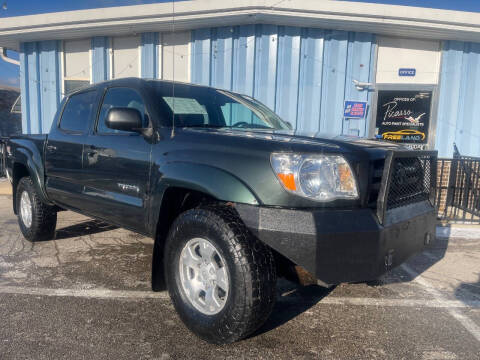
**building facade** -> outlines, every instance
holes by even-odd
[[[240,0],[228,3],[216,0],[196,0],[178,2],[69,12],[9,18],[0,27],[0,46],[19,51],[22,103],[22,126],[25,133],[47,133],[63,95],[89,84],[121,77],[140,77],[172,80],[212,86],[249,95],[261,101],[299,130],[311,132],[375,137],[408,143],[411,147],[437,149],[442,157],[451,156],[454,142],[465,155],[480,156],[480,121],[477,117],[475,104],[480,97],[480,14],[385,5],[311,0],[289,0],[270,5],[268,0]]]

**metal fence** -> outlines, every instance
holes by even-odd
[[[455,145],[454,155],[452,159],[438,159],[438,165],[436,199],[436,205],[438,209],[439,218],[443,221],[465,223],[480,224],[480,158],[461,155]]]

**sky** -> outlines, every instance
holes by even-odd
[[[480,0],[349,0],[347,1],[387,4],[410,6],[433,8],[462,11],[480,12]]]
[[[2,18],[7,17],[37,14],[50,12],[76,10],[102,7],[121,6],[166,2],[171,0],[82,0],[78,1],[52,0],[0,0],[0,24]],[[347,0],[349,1],[378,3],[435,8],[454,10],[480,12],[480,0]],[[18,86],[19,82],[18,67],[0,60],[0,85],[14,86]],[[12,52],[8,52],[9,56],[18,59],[18,54]]]

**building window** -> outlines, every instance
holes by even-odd
[[[64,41],[64,45],[63,49],[64,53],[64,93],[68,94],[76,90],[89,85],[91,81],[91,70],[90,57],[91,39],[83,39],[79,40]]]
[[[116,37],[112,39],[112,59],[111,57],[112,65],[112,78],[139,77],[140,75],[140,47],[141,41],[140,36],[132,36],[128,37]]]

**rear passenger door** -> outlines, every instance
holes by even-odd
[[[96,106],[97,90],[90,90],[78,93],[71,96],[67,99],[62,111],[56,124],[53,125],[49,134],[45,150],[45,165],[47,177],[46,190],[50,199],[59,204],[72,208],[81,209],[82,205],[83,176],[82,165],[83,148]]]
[[[113,130],[106,126],[105,121],[109,110],[114,107],[126,107],[138,109],[144,121],[143,127],[151,126],[145,104],[140,92],[132,88],[124,87],[114,87],[106,89],[100,107],[96,123],[86,140],[84,151],[84,166],[85,186],[84,193],[89,212],[106,220],[125,227],[142,232],[146,232],[147,211],[146,202],[149,186],[150,170],[151,142],[139,133]]]

